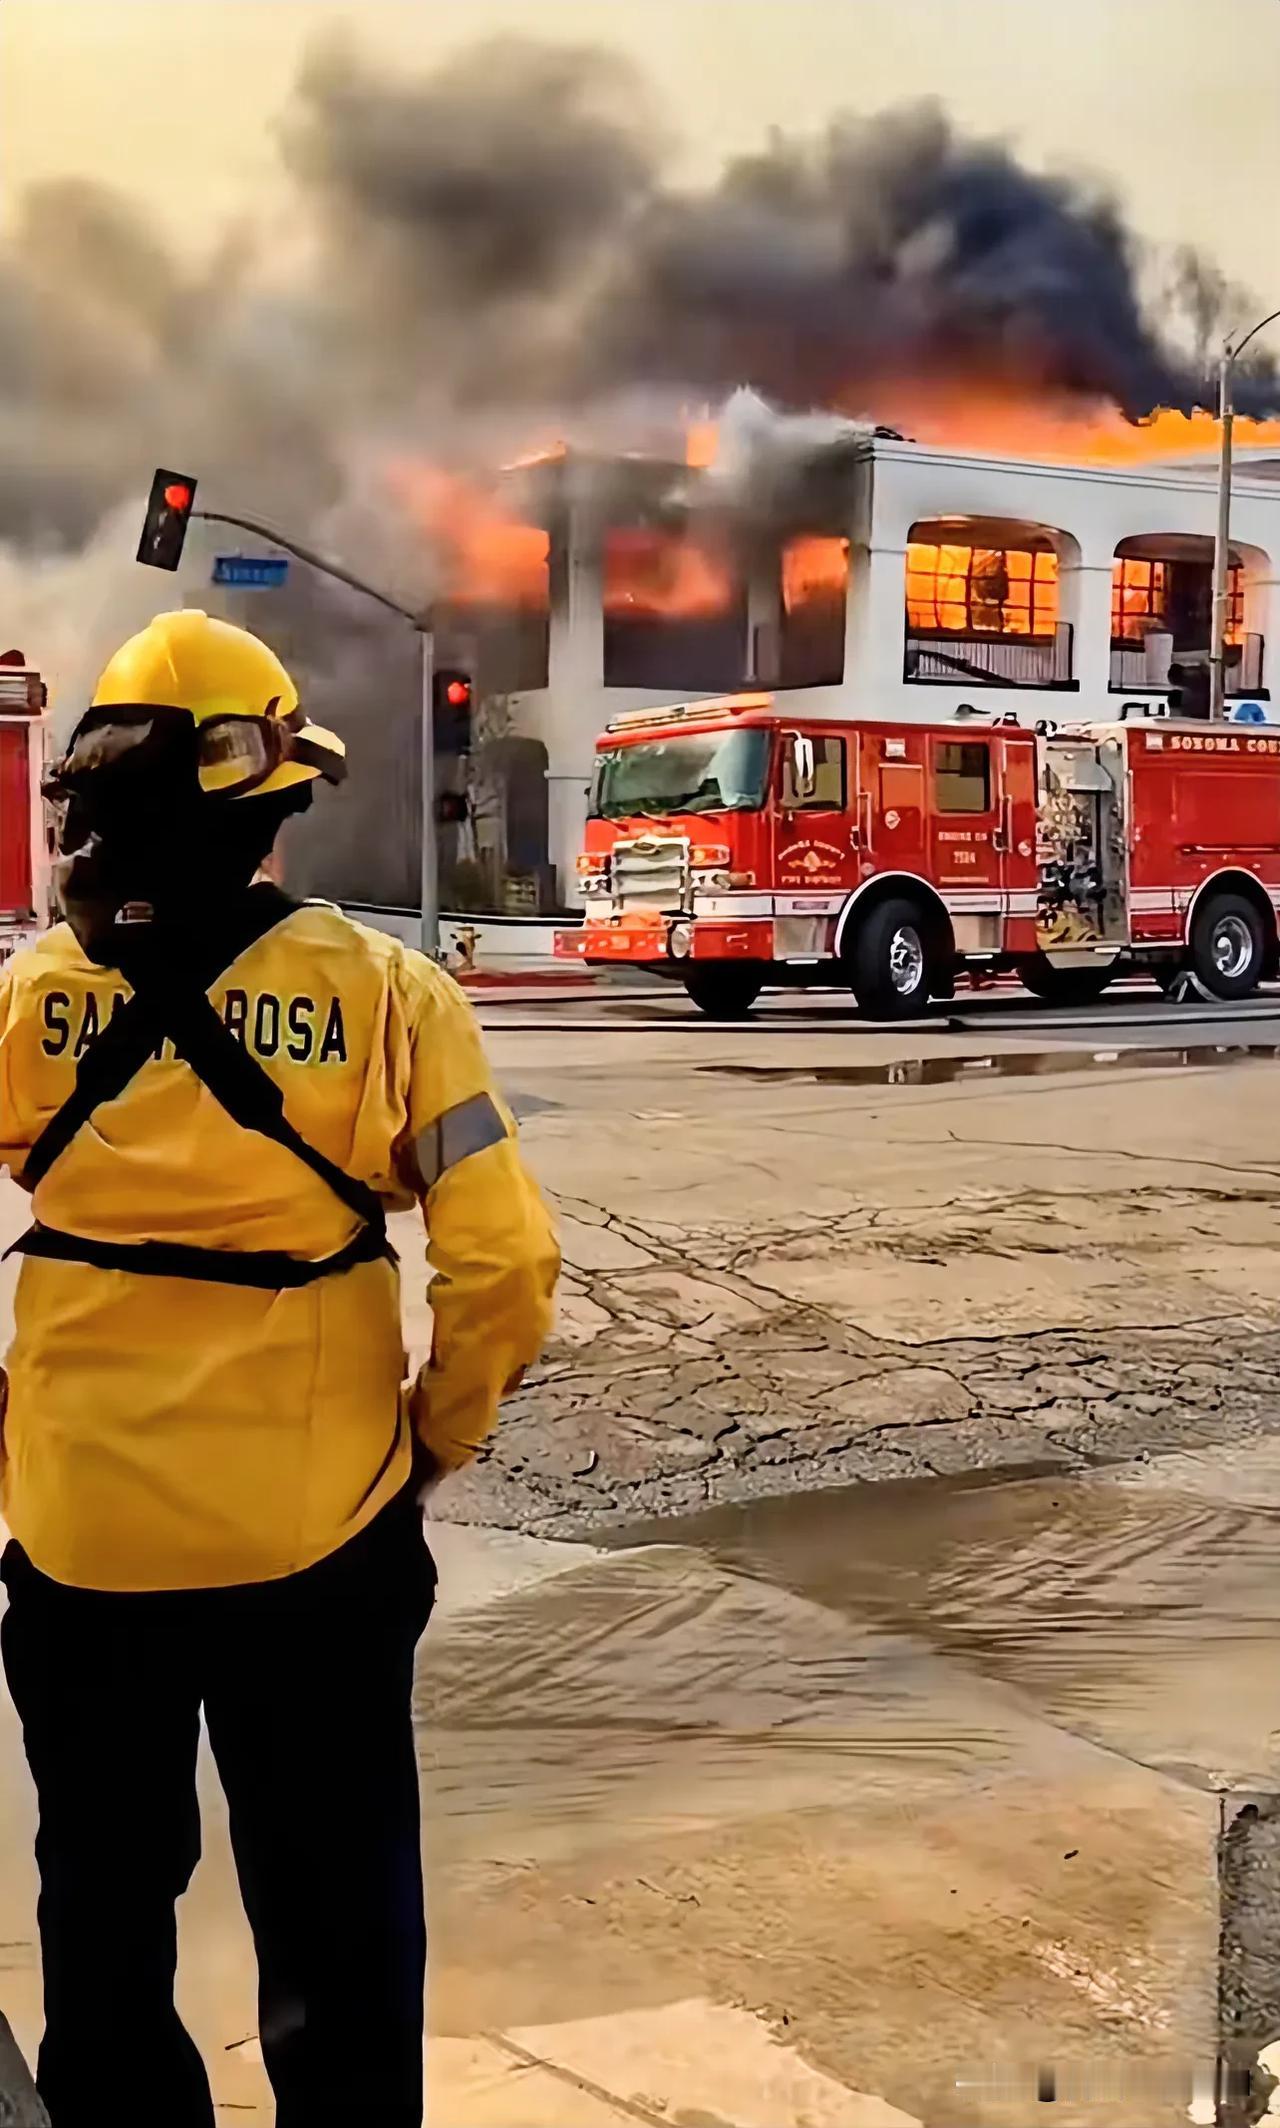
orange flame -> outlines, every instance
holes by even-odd
[[[789,614],[810,602],[843,597],[848,581],[849,541],[839,537],[807,535],[792,539],[784,548],[781,559],[781,587],[784,610]]]
[[[442,597],[452,603],[545,607],[549,596],[549,536],[545,529],[512,518],[483,486],[429,464],[401,463],[391,469],[391,485],[424,530],[440,557]]]
[[[611,527],[604,543],[603,598],[605,614],[615,618],[637,617],[691,620],[726,614],[734,603],[736,587],[732,568],[702,543],[679,534],[648,527]]]
[[[1201,410],[1188,415],[1165,409],[1138,423],[1127,421],[1117,408],[1104,402],[1075,400],[964,381],[925,379],[887,387],[876,395],[877,417],[916,441],[932,445],[1059,462],[1133,465],[1182,457],[1212,459],[1220,447],[1220,425],[1214,416]],[[1236,417],[1235,436],[1237,447],[1280,445],[1280,420],[1257,421]]]
[[[1113,404],[1024,388],[1014,382],[923,377],[887,380],[874,389],[848,393],[843,409],[856,419],[874,420],[898,430],[908,439],[932,446],[1057,462],[1132,465],[1180,457],[1214,459],[1220,447],[1220,423],[1205,410],[1188,415],[1166,408],[1139,422],[1128,421]],[[687,424],[685,454],[689,467],[704,468],[715,463],[719,441],[717,424],[709,415]],[[1235,437],[1237,448],[1280,446],[1280,419],[1257,420],[1236,416]]]
[[[911,542],[907,548],[906,575],[907,618],[912,628],[966,635],[972,632],[1041,637],[1051,634],[1058,617],[1058,561],[1053,551],[997,550],[964,545]]]
[[[718,453],[719,439],[718,424],[709,415],[687,425],[685,447],[686,462],[690,468],[705,469],[714,464]]]

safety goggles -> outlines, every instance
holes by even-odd
[[[175,769],[193,748],[200,785],[206,793],[229,797],[246,795],[261,787],[283,764],[297,762],[337,785],[346,777],[346,762],[341,743],[308,722],[301,707],[278,717],[273,700],[263,715],[225,714],[194,727],[189,710],[154,704],[111,704],[91,709],[77,726],[65,756],[52,767],[43,794],[56,803],[104,770],[148,772],[165,762]]]
[[[346,761],[336,745],[309,723],[301,706],[280,717],[269,704],[265,716],[226,715],[209,719],[199,727],[196,738],[200,784],[206,792],[229,797],[246,795],[261,787],[281,766],[292,762],[312,769],[334,785],[346,777]]]

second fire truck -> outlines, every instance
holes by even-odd
[[[770,694],[750,694],[621,716],[599,740],[585,847],[579,862],[586,921],[557,935],[557,955],[595,966],[629,965],[680,976],[693,1002],[716,1018],[745,1014],[766,983],[847,983],[868,1014],[900,1018],[952,993],[959,971],[1014,972],[1038,996],[1067,1003],[1091,1002],[1119,970],[1145,969],[1165,988],[1189,971],[1206,993],[1227,1000],[1247,996],[1280,965],[1280,731],[1154,717],[1060,730],[966,717],[945,724],[788,719]]]
[[[39,673],[29,666],[21,652],[15,649],[0,654],[0,965],[19,947],[32,943],[50,919],[48,856],[40,787],[45,765],[46,690]]]

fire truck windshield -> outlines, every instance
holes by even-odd
[[[624,745],[598,755],[590,805],[591,817],[613,819],[629,816],[660,817],[676,813],[758,810],[765,801],[771,734],[757,727],[726,731],[684,735]]]

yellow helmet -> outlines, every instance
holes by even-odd
[[[161,613],[117,651],[100,676],[91,708],[187,710],[197,727],[200,786],[207,794],[234,797],[275,793],[321,776],[336,784],[346,775],[345,746],[337,735],[308,721],[299,705],[296,687],[275,653],[254,634],[196,609]]]

